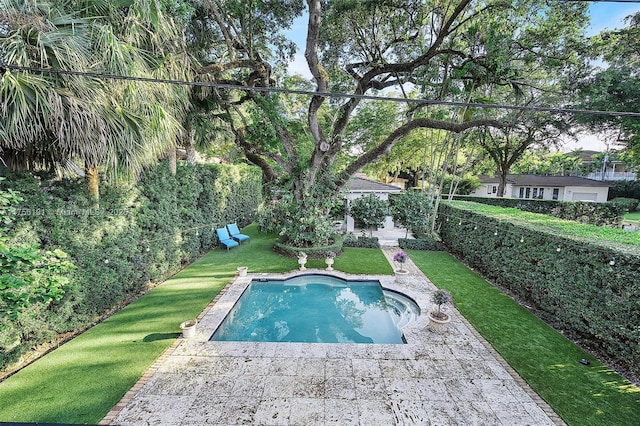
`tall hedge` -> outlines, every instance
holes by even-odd
[[[621,225],[625,211],[620,206],[610,202],[602,203],[598,203],[579,201],[568,201],[546,200],[494,197],[460,196],[455,195],[455,200],[476,202],[495,206],[516,208],[525,211],[550,215],[561,219],[572,220],[595,225],[616,227]]]
[[[0,367],[12,362],[34,345],[47,341],[59,334],[85,327],[105,313],[145,290],[150,283],[164,279],[217,244],[215,228],[236,221],[241,227],[251,222],[261,200],[261,175],[259,169],[243,165],[180,165],[175,176],[171,175],[167,163],[162,163],[143,173],[135,184],[102,184],[99,207],[94,206],[82,179],[49,180],[31,175],[13,176],[2,182],[3,187],[19,191],[24,201],[16,207],[16,217],[8,233],[9,244],[16,245],[31,243],[45,250],[59,249],[67,253],[75,266],[62,299],[44,307],[34,306],[31,314],[20,323],[0,332]]]
[[[640,375],[640,281],[640,247],[628,244],[581,240],[579,236],[565,235],[536,227],[519,220],[507,220],[452,206],[445,203],[440,206],[438,223],[442,240],[449,250],[460,257],[490,280],[508,289],[524,303],[533,307],[546,322],[607,359],[612,360],[636,376]]]

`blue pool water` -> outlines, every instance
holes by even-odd
[[[298,342],[351,343],[404,343],[401,327],[414,319],[420,311],[413,302],[401,295],[383,290],[378,281],[346,281],[335,277],[320,275],[304,275],[287,280],[253,281],[210,339],[217,341]]]

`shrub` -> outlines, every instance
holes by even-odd
[[[380,248],[379,241],[378,237],[372,237],[360,236],[356,237],[355,235],[351,234],[347,234],[344,239],[343,244],[344,247],[365,248]]]
[[[166,162],[145,170],[137,184],[102,185],[100,204],[97,208],[85,189],[86,183],[80,179],[49,180],[31,175],[12,175],[10,180],[0,181],[1,190],[10,188],[20,193],[23,200],[15,206],[15,220],[7,225],[5,245],[11,250],[29,245],[40,255],[64,252],[76,268],[65,273],[64,293],[57,293],[49,300],[39,301],[28,309],[28,321],[12,324],[13,335],[22,335],[18,346],[0,348],[0,366],[34,346],[58,334],[87,326],[104,314],[146,290],[150,282],[162,280],[218,243],[214,235],[215,228],[234,222],[244,225],[251,221],[261,199],[261,175],[259,169],[243,165],[179,165],[176,176],[170,174]],[[12,277],[19,278],[18,272],[11,272]]]
[[[595,225],[617,227],[622,223],[623,217],[623,212],[620,207],[609,202],[605,203],[597,203],[577,201],[562,201],[491,197],[461,196],[454,196],[455,200],[468,201],[503,207],[511,207],[530,212],[535,213],[547,214],[561,219],[572,220]]]
[[[407,250],[415,250],[434,251],[438,251],[443,250],[442,245],[435,237],[422,236],[422,237],[415,239],[411,239],[399,238],[398,241],[400,248]]]
[[[342,251],[343,241],[341,237],[334,235],[332,244],[325,246],[302,248],[291,246],[278,242],[274,243],[274,250],[288,257],[298,257],[301,252],[306,254],[310,258],[318,259],[327,257],[328,252],[334,253],[334,256]]]
[[[433,211],[433,203],[428,195],[418,192],[408,191],[403,193],[396,195],[391,198],[391,212],[395,222],[403,225],[406,229],[414,234],[424,234],[430,225],[430,217]]]
[[[358,223],[364,228],[372,230],[372,228],[376,228],[381,226],[389,212],[388,203],[380,199],[373,194],[368,194],[351,201],[350,214],[354,219]]]
[[[609,199],[620,198],[618,197],[629,198],[640,199],[640,181],[636,180],[637,181],[616,181],[613,185],[609,190]]]
[[[632,198],[617,197],[609,201],[609,202],[615,205],[620,207],[625,212],[632,212],[636,211],[640,200]]]
[[[640,338],[640,312],[637,308],[637,302],[640,298],[640,244],[633,245],[635,238],[624,239],[628,233],[621,230],[602,229],[601,235],[608,233],[622,236],[617,239],[628,243],[590,237],[590,225],[572,224],[572,231],[564,230],[553,224],[538,223],[524,216],[512,219],[506,213],[483,213],[449,203],[444,203],[440,206],[438,222],[443,243],[453,252],[488,279],[507,289],[525,304],[531,306],[541,318],[574,340],[616,363],[636,375],[640,373],[640,347],[637,343]]]

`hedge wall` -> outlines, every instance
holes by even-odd
[[[619,206],[610,202],[602,203],[596,203],[576,201],[567,201],[545,200],[492,197],[464,196],[459,196],[455,195],[453,199],[461,201],[469,201],[503,207],[507,207],[516,208],[525,211],[550,215],[562,219],[578,221],[584,223],[602,226],[608,226],[617,227],[621,225],[625,211]]]
[[[543,320],[606,359],[611,360],[637,377],[640,373],[640,264],[640,247],[629,244],[579,241],[579,237],[540,230],[520,221],[500,219],[443,203],[440,207],[438,223],[442,240],[451,252],[459,256],[488,279],[506,288],[524,303],[533,307]]]
[[[37,306],[18,323],[0,328],[0,367],[14,361],[27,350],[60,334],[86,327],[106,312],[145,290],[149,283],[162,280],[216,245],[215,228],[236,221],[241,227],[251,222],[261,200],[261,174],[259,169],[247,166],[179,164],[176,176],[170,175],[167,163],[162,163],[144,172],[136,184],[102,185],[99,207],[93,207],[83,179],[51,181],[29,175],[13,176],[2,182],[4,187],[19,191],[24,201],[17,206],[16,216],[8,235],[10,245],[33,244],[44,250],[60,249],[67,253],[75,266],[62,299],[46,307]]]

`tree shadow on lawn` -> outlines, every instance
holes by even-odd
[[[153,342],[163,340],[174,340],[179,337],[181,333],[177,332],[178,333],[151,333],[144,337],[143,342]]]

